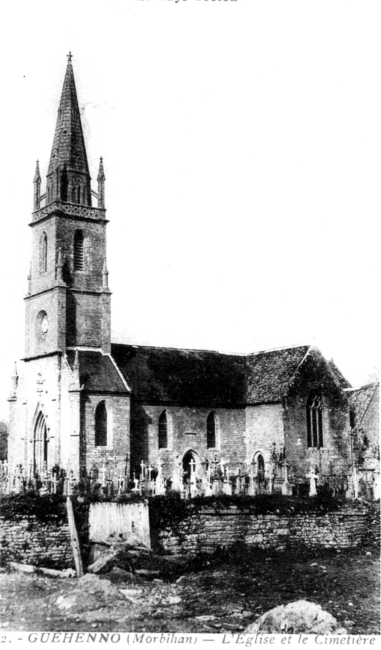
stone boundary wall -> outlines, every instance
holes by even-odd
[[[283,550],[287,548],[296,548],[302,546],[313,549],[324,548],[337,548],[344,549],[361,545],[369,529],[369,516],[367,510],[347,509],[320,515],[314,513],[291,515],[268,514],[264,515],[255,515],[236,507],[232,507],[217,511],[206,508],[190,515],[171,529],[154,530],[154,549],[173,555],[185,553],[194,555],[201,552],[212,553],[218,547],[229,547],[238,542],[263,549]]]
[[[0,516],[0,530],[1,560],[2,564],[12,561],[39,566],[59,568],[74,568],[74,560],[71,545],[69,528],[67,522],[54,520],[42,523],[35,518],[7,520]]]
[[[320,515],[313,513],[290,515],[276,514],[256,515],[234,506],[217,511],[206,507],[198,511],[191,509],[188,517],[168,528],[150,530],[153,550],[175,555],[182,554],[196,555],[201,552],[211,553],[219,547],[229,547],[238,542],[263,549],[283,550],[287,548],[293,549],[303,546],[311,549],[326,548],[346,548],[363,546],[376,546],[380,541],[380,504],[375,504],[367,508],[353,508],[349,506],[338,511]],[[35,517],[10,520],[0,517],[1,564],[11,561],[61,569],[74,567],[69,528],[65,517],[45,522],[38,521]],[[115,504],[103,503],[102,508],[115,508]],[[117,505],[127,512],[129,504]]]
[[[380,549],[381,534],[380,521],[380,501],[374,502],[368,505],[367,516],[367,529],[366,534],[364,537],[364,546],[372,546]]]

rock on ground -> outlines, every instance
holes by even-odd
[[[109,580],[113,583],[133,583],[138,582],[139,578],[130,572],[115,566],[111,571],[101,577]]]
[[[107,580],[102,580],[98,577],[90,574],[86,574],[78,580],[75,588],[70,594],[60,595],[53,603],[60,611],[69,610],[77,612],[77,613],[91,609],[98,609],[106,606],[111,607],[112,603],[120,600],[124,600],[124,597],[116,587]]]
[[[313,634],[347,634],[346,630],[340,627],[336,619],[319,605],[305,600],[300,600],[288,604],[279,606],[272,609],[264,614],[246,628],[244,633],[283,633],[294,634],[298,633]]]

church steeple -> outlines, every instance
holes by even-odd
[[[47,203],[57,200],[84,205],[91,206],[91,197],[90,176],[82,128],[72,63],[72,56],[69,52],[68,60],[59,107],[53,144],[47,176]]]
[[[111,293],[108,287],[108,273],[105,265],[107,220],[104,202],[104,170],[101,162],[97,179],[100,196],[92,190],[71,59],[69,55],[58,112],[53,144],[47,176],[46,194],[40,195],[40,172],[37,164],[34,180],[34,208],[31,226],[33,230],[32,262],[26,299],[26,358],[55,353],[65,353],[66,349],[81,346],[100,349],[106,353],[111,349],[110,307]],[[91,195],[98,197],[98,207],[91,206]]]

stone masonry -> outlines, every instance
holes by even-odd
[[[0,516],[1,564],[12,561],[39,566],[52,567],[59,569],[74,568],[74,562],[69,529],[67,522],[52,521],[43,523],[33,518],[9,521]]]
[[[219,547],[228,547],[238,543],[242,543],[264,549],[282,550],[303,546],[311,549],[326,548],[337,548],[341,549],[360,546],[366,533],[368,524],[367,511],[348,508],[339,512],[332,512],[322,516],[314,513],[285,516],[276,514],[254,515],[232,506],[217,512],[207,508],[191,515],[175,528],[156,531],[156,544],[158,549],[173,555],[185,553],[195,555],[201,552],[212,553]]]

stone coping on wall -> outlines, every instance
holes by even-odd
[[[368,514],[368,510],[366,507],[346,505],[336,510],[317,511],[302,511],[292,512],[286,511],[278,512],[271,512],[256,514],[255,509],[248,507],[241,507],[233,505],[214,508],[209,506],[202,506],[200,509],[189,510],[189,517],[201,515],[214,516],[231,516],[244,515],[253,516],[259,519],[272,517],[276,518],[287,517],[296,517],[300,516],[309,517],[317,517],[341,515],[354,515],[363,516]]]

